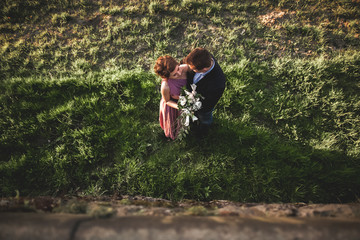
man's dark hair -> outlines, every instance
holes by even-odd
[[[202,48],[195,48],[195,49],[191,51],[185,59],[185,63],[189,65],[192,65],[197,70],[201,70],[203,69],[211,66],[211,59],[212,59],[211,55],[206,49]]]

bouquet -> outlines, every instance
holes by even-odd
[[[181,139],[185,137],[189,132],[190,126],[190,121],[194,122],[198,120],[199,119],[195,116],[195,112],[199,110],[202,106],[201,98],[202,100],[203,98],[201,95],[196,92],[196,86],[195,84],[191,84],[192,91],[190,92],[184,88],[182,89],[182,93],[179,98],[178,103],[179,110],[181,111],[179,118],[180,118],[181,126],[180,131],[178,137]]]

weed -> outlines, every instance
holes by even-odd
[[[54,26],[61,25],[68,23],[71,19],[71,17],[68,13],[64,12],[60,14],[57,14],[57,13],[52,16],[51,21]]]
[[[150,2],[150,3],[148,7],[150,15],[153,15],[159,13],[164,10],[163,4],[158,1],[154,1]]]

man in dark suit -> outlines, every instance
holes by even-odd
[[[201,94],[204,98],[202,101],[202,108],[194,114],[198,117],[200,122],[199,129],[201,135],[206,134],[209,128],[213,121],[213,113],[215,106],[224,92],[225,86],[226,78],[221,68],[214,57],[204,48],[197,48],[192,50],[185,59],[185,63],[189,65],[188,66],[192,70],[187,73],[187,88],[191,91],[191,84],[195,84],[197,93]]]

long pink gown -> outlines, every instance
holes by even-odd
[[[161,128],[164,130],[165,136],[172,139],[172,140],[176,139],[177,136],[181,127],[180,122],[178,119],[180,112],[179,110],[171,107],[167,105],[164,99],[162,98],[160,102],[160,104],[159,119]],[[170,96],[175,96],[173,95],[179,96],[181,92],[181,88],[186,85],[186,79],[166,79],[168,80],[163,79],[163,81],[167,81],[168,84],[170,89]]]

